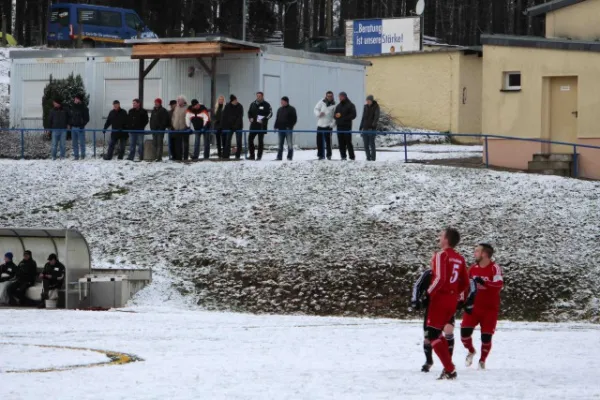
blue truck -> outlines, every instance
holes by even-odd
[[[50,47],[72,47],[77,44],[81,33],[81,46],[86,47],[108,47],[123,46],[126,39],[141,38],[156,38],[157,36],[147,27],[139,16],[134,10],[121,8],[69,3],[61,3],[51,5],[49,17],[47,40]]]

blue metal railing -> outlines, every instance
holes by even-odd
[[[491,134],[461,134],[426,132],[428,133],[410,131],[406,132],[383,131],[354,131],[336,132],[334,133],[353,134],[384,135],[403,135],[404,161],[408,163],[408,135],[418,135],[439,136],[451,138],[476,138],[483,141],[484,153],[483,157],[486,168],[489,168],[489,139],[513,140],[517,141],[569,146],[573,148],[573,176],[578,177],[578,157],[577,148],[583,148],[600,150],[600,146],[589,145],[578,143],[555,141],[545,139],[516,137]],[[156,133],[171,135],[174,134],[183,134],[192,135],[206,133],[216,133],[216,130],[209,130],[200,132],[192,131],[152,131],[148,130],[142,131],[117,131],[98,129],[85,129],[84,132],[93,134],[93,157],[97,158],[97,133],[109,133],[116,132],[140,135],[149,135]],[[287,132],[291,132],[295,134],[314,134],[318,133],[333,134],[330,130],[321,131],[313,130],[301,130],[285,131],[273,130],[261,131],[241,130],[234,133],[243,133],[243,141],[244,153],[247,159],[247,151],[248,147],[247,134],[254,132],[265,132],[270,133]],[[0,135],[4,132],[20,132],[20,158],[25,159],[25,138],[26,134],[42,133],[53,131],[46,129],[5,129],[0,131]],[[325,150],[325,135],[322,135],[323,147]],[[230,131],[222,130],[221,133],[233,133]],[[66,130],[56,130],[63,132]]]

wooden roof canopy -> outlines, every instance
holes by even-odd
[[[152,59],[193,58],[219,56],[227,54],[248,53],[259,53],[260,47],[251,43],[222,38],[216,37],[214,38],[183,38],[161,39],[150,39],[128,40],[127,43],[132,45],[132,59]]]

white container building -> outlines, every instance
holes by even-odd
[[[210,43],[219,43],[226,48],[230,45],[244,46],[245,51],[224,53],[216,58],[216,95],[224,95],[227,102],[230,94],[236,94],[246,113],[257,91],[263,91],[275,113],[280,104],[280,97],[286,96],[290,97],[290,104],[296,107],[298,115],[297,130],[316,130],[316,119],[313,113],[314,105],[330,90],[337,93],[344,90],[356,105],[358,115],[352,128],[358,130],[365,97],[365,84],[366,68],[371,63],[356,59],[318,54],[220,38],[212,38]],[[11,51],[11,100],[10,119],[12,128],[42,128],[42,101],[43,91],[51,75],[55,78],[65,78],[72,73],[81,75],[90,98],[90,129],[99,129],[103,127],[114,100],[119,100],[125,109],[129,109],[134,98],[138,97],[140,66],[139,60],[132,58],[132,48],[119,48],[99,49],[52,49]],[[196,98],[210,109],[211,79],[199,58],[161,58],[144,79],[144,108],[151,109],[155,98],[161,98],[167,108],[169,101],[182,94],[189,100]],[[311,148],[316,146],[315,134],[296,134],[295,142],[299,147]],[[268,134],[264,143],[271,145],[276,144],[276,134]],[[206,42],[208,39],[185,39],[186,43]],[[157,43],[170,43],[179,39],[156,41]],[[273,129],[274,117],[269,124],[269,129]],[[248,121],[246,117],[244,129],[248,129]],[[353,141],[359,142],[357,134]]]

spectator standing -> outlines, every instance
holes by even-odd
[[[208,132],[210,121],[209,113],[205,106],[195,99],[193,99],[186,115],[186,124],[187,128],[195,132],[194,152],[191,160],[197,161],[199,159],[200,147],[200,138],[203,137],[204,143],[204,152],[203,157],[206,161],[210,156],[210,132]]]
[[[57,98],[53,100],[53,109],[50,111],[48,119],[48,127],[51,129],[52,145],[51,155],[53,160],[56,160],[57,152],[60,144],[60,158],[64,160],[66,152],[66,140],[67,130],[70,123],[70,117],[69,113],[62,105],[62,100]]]
[[[11,306],[20,305],[26,305],[27,300],[26,295],[27,289],[35,284],[35,282],[37,275],[37,263],[33,260],[31,251],[27,250],[24,253],[23,259],[17,267],[16,280],[11,283],[8,288],[9,303]]]
[[[232,138],[235,133],[236,139],[236,152],[235,157],[238,161],[241,157],[242,141],[242,136],[244,111],[243,106],[239,103],[237,97],[231,93],[230,98],[230,102],[224,107],[222,119],[222,127],[225,132],[225,139],[223,151],[223,159],[230,159]]]
[[[347,159],[347,151],[350,160],[355,160],[355,155],[353,146],[351,133],[352,129],[352,123],[356,116],[356,107],[348,98],[346,92],[340,92],[339,97],[340,101],[335,110],[334,117],[336,121],[340,154],[343,161]]]
[[[263,92],[257,92],[255,101],[249,106],[248,116],[250,124],[249,145],[249,160],[261,160],[264,149],[264,137],[268,128],[268,122],[272,115],[272,107],[268,102],[264,100],[264,96]],[[255,147],[254,140],[258,135],[258,152],[255,158]]]
[[[9,302],[9,297],[7,291],[8,287],[12,282],[16,276],[17,268],[13,261],[13,255],[11,252],[7,252],[4,257],[4,264],[0,265],[0,305],[7,305]]]
[[[122,160],[124,157],[125,149],[128,136],[127,132],[125,131],[127,128],[128,116],[126,111],[120,107],[120,102],[116,99],[113,103],[113,110],[111,110],[104,126],[104,133],[108,127],[111,127],[111,137],[110,142],[105,160],[112,160],[115,148],[118,142],[119,147],[118,154],[118,159]]]
[[[274,129],[278,130],[279,139],[277,159],[275,160],[282,161],[284,142],[287,142],[288,151],[287,156],[287,160],[291,161],[293,158],[293,129],[297,122],[297,116],[296,109],[289,104],[289,99],[287,96],[283,96],[281,100],[281,107],[278,109],[275,122]]]
[[[332,154],[332,148],[331,143],[332,131],[335,126],[335,119],[334,117],[336,105],[333,92],[328,91],[324,99],[320,100],[314,108],[314,113],[317,118],[317,147],[318,151],[317,155],[319,160],[324,160],[326,156],[328,160],[331,160]],[[326,146],[326,154],[325,152],[325,148]]]
[[[153,160],[161,162],[163,155],[164,136],[163,132],[170,128],[171,122],[169,113],[162,105],[162,99],[158,98],[154,102],[154,107],[151,113],[150,120],[150,128],[152,132],[153,144]]]
[[[223,135],[222,122],[223,110],[225,106],[225,99],[223,95],[220,95],[217,100],[217,104],[214,106],[212,114],[212,128],[214,132],[215,137],[217,146],[218,156],[219,159],[223,157],[223,145],[225,141],[225,136]]]
[[[54,300],[58,299],[58,291],[64,286],[65,270],[65,266],[61,263],[60,263],[56,254],[50,254],[42,272],[40,275],[43,283],[42,302],[39,308],[45,308],[45,300]]]
[[[376,131],[380,115],[380,108],[377,102],[371,94],[366,99],[366,103],[364,107],[361,123],[359,129],[362,133],[362,135],[367,161],[376,161]]]
[[[179,132],[171,134],[174,138],[172,155],[174,160],[179,161],[189,158],[189,134],[187,133],[186,120],[187,109],[188,107],[186,98],[181,94],[177,99],[177,104],[172,113],[172,127],[174,131]],[[187,143],[186,151],[184,153],[184,143]]]
[[[172,124],[174,111],[177,106],[177,101],[175,100],[170,100],[169,105],[169,128],[171,132],[168,135],[168,142],[170,158],[173,159],[174,149],[174,143],[175,139],[174,135],[172,131],[174,130]]]
[[[133,108],[129,110],[128,117],[128,127],[130,130],[130,145],[128,159],[129,161],[133,161],[135,157],[136,147],[139,147],[138,152],[140,161],[143,161],[144,155],[143,153],[144,133],[139,131],[144,131],[149,120],[147,111],[141,106],[141,101],[138,99],[133,99]]]
[[[76,95],[74,98],[74,103],[71,108],[70,123],[72,136],[73,152],[74,158],[75,160],[84,159],[86,155],[86,139],[85,128],[90,119],[88,107],[83,102],[83,95]]]

